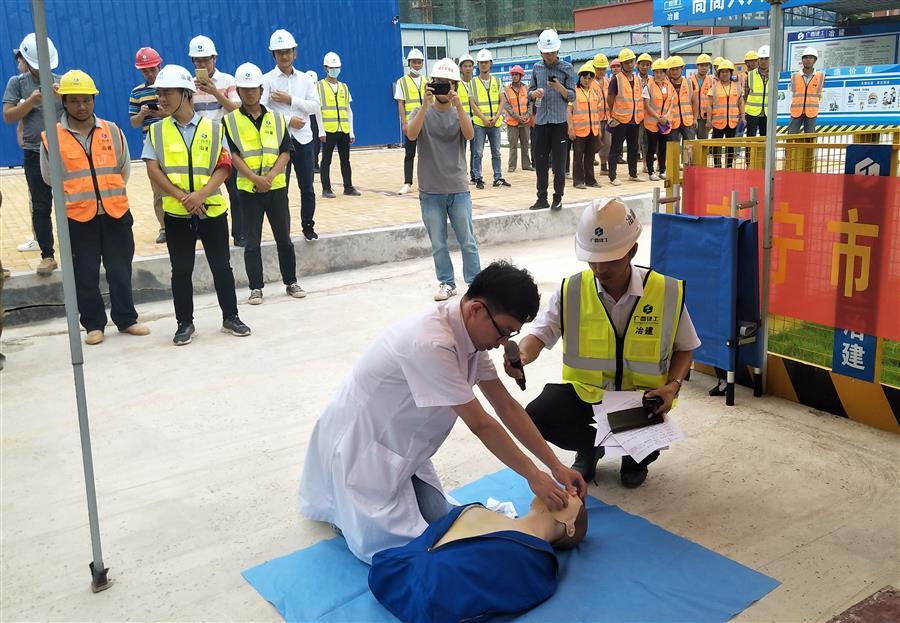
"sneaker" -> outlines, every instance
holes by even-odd
[[[529,207],[529,210],[535,210],[546,209],[550,208],[550,204],[544,199],[538,199],[534,204]]]
[[[611,185],[616,186],[620,186],[622,185],[622,181],[620,179],[616,178],[616,179],[611,180]]]
[[[655,173],[651,173],[649,177],[649,180],[652,181],[659,181],[660,179],[659,175],[658,175]]]
[[[456,295],[456,289],[452,286],[448,284],[443,283],[440,284],[438,292],[434,296],[434,301],[443,301],[448,299],[451,297]]]
[[[335,198],[336,196],[334,192],[330,189],[324,189],[321,195],[325,198]]]
[[[664,173],[660,173],[659,175],[660,179],[665,180],[667,180],[668,179],[666,174]]]
[[[493,184],[494,187],[511,187],[511,184],[507,182],[504,178],[501,177],[494,181]]]
[[[589,187],[594,188],[599,188],[602,186],[601,185],[599,181],[595,181],[586,185]]]
[[[411,184],[404,184],[398,192],[399,195],[403,195],[407,194],[411,191],[412,187]]]
[[[315,229],[311,228],[303,228],[303,235],[307,241],[313,241],[319,238],[318,234],[313,230]]]
[[[476,188],[480,190],[484,189],[485,185],[483,179],[478,179],[475,183]]]
[[[247,302],[251,305],[258,305],[263,303],[263,294],[262,289],[252,289]]]
[[[515,167],[511,167],[506,171],[509,173],[513,173],[517,170],[516,169]]]
[[[307,294],[297,282],[286,286],[286,293],[292,297],[297,298],[304,298]]]
[[[55,269],[58,268],[58,264],[54,258],[50,257],[51,258],[43,258],[39,264],[36,270],[36,274],[39,276],[50,276]]]
[[[224,333],[229,333],[238,337],[245,337],[250,335],[251,331],[249,327],[243,323],[237,315],[224,319],[221,331]]]
[[[142,324],[136,322],[124,329],[120,329],[119,332],[131,335],[138,336],[145,336],[150,334],[150,329],[146,326]]]
[[[85,344],[90,345],[96,345],[102,343],[104,340],[104,332],[101,330],[93,330],[88,332],[85,338]]]
[[[192,342],[192,337],[195,332],[195,328],[193,324],[189,322],[185,323],[179,323],[173,340],[173,343],[177,346],[187,345]]]
[[[31,239],[17,246],[17,251],[22,252],[35,251],[41,249],[38,243],[35,239]]]
[[[522,170],[525,171],[533,171],[535,170],[534,167],[530,166],[526,167],[523,167]]]
[[[586,189],[587,187],[587,185],[583,183],[578,183],[580,184],[575,184],[574,187],[576,189]]]
[[[165,231],[160,231],[155,241],[156,244],[165,244],[167,240]]]
[[[550,209],[553,211],[557,211],[561,210],[562,206],[562,198],[560,197],[554,197],[552,204],[550,205]]]
[[[629,176],[629,180],[633,182],[637,182],[640,181],[639,177],[637,176]]]
[[[352,187],[345,188],[343,194],[349,196],[359,196],[362,194],[356,188],[351,186]]]

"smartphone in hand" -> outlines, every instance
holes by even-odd
[[[553,83],[557,81],[556,77],[554,76],[550,76],[547,81]]]
[[[451,86],[449,83],[438,83],[430,82],[427,86],[432,89],[434,95],[445,95],[449,94]]]
[[[209,78],[208,70],[205,68],[196,68],[196,79],[202,81],[207,81]]]

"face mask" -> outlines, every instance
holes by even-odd
[[[329,77],[336,78],[340,75],[341,68],[328,68],[327,71]]]
[[[409,74],[415,77],[419,76],[421,72],[421,70],[412,68],[410,66],[409,70]]]

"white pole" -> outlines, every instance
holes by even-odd
[[[661,26],[661,58],[668,58],[670,53],[670,40],[671,26]]]

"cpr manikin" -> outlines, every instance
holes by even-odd
[[[405,546],[379,552],[373,558],[369,578],[369,586],[376,598],[404,623],[459,621],[504,613],[519,612],[534,607],[553,595],[557,585],[558,563],[554,549],[573,549],[584,539],[587,529],[587,514],[581,499],[572,495],[567,508],[551,512],[543,502],[535,498],[527,515],[515,520],[475,504],[458,507],[441,520],[430,525],[423,534]]]

